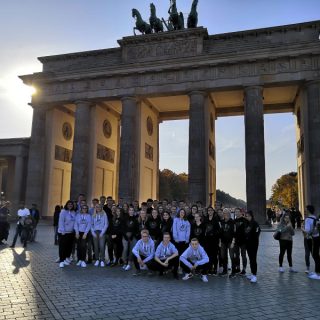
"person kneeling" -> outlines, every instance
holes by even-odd
[[[168,269],[173,268],[173,275],[175,279],[178,279],[178,275],[177,271],[179,266],[178,251],[174,245],[170,242],[171,237],[169,232],[164,232],[163,236],[163,240],[158,246],[155,253],[155,257],[156,267],[159,272],[159,275],[163,275],[163,272],[167,271]]]
[[[207,273],[208,268],[209,264],[209,259],[207,254],[203,248],[199,243],[198,239],[193,238],[189,246],[183,253],[180,257],[181,266],[186,275],[181,280],[187,280],[194,276],[194,272],[200,272],[202,281],[204,282],[208,282]]]
[[[132,250],[134,263],[137,272],[132,275],[139,275],[142,269],[143,270],[150,270],[150,271],[155,269],[154,262],[155,247],[154,242],[149,235],[149,231],[145,229],[141,231],[141,238],[136,244]]]

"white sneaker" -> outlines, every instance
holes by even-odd
[[[192,273],[187,273],[189,274],[185,274],[185,276],[181,279],[183,280],[187,280],[193,277]]]
[[[101,267],[105,267],[105,265],[104,261],[101,261],[100,266]]]
[[[83,268],[87,267],[86,262],[85,261],[81,261],[81,267]]]
[[[96,261],[94,265],[96,267],[98,267],[100,262],[101,261],[97,260]]]
[[[208,279],[206,275],[202,275],[201,278],[202,281],[204,282],[208,282]]]
[[[64,262],[60,262],[59,265],[60,268],[64,268],[65,265]]]
[[[65,259],[63,263],[65,264],[63,265],[69,266],[70,264],[71,263],[66,260]]]
[[[257,281],[257,277],[254,275],[253,274],[250,280],[251,283],[256,283]]]
[[[310,274],[310,270],[308,269],[306,269],[305,272],[306,274]]]
[[[127,271],[129,271],[131,268],[130,264],[128,264],[124,270]]]
[[[309,279],[320,280],[320,275],[319,275],[315,273],[311,274],[308,276]]]
[[[148,270],[148,268],[145,264],[144,266],[140,266],[140,270]]]
[[[283,267],[279,267],[279,271],[280,273],[284,273],[285,271]]]
[[[77,266],[81,266],[82,261],[80,260],[79,260],[76,265]]]
[[[70,264],[72,262],[72,258],[68,258],[68,257],[64,260],[66,261]]]
[[[294,273],[296,273],[299,272],[292,267],[290,267],[289,270],[289,272]]]
[[[127,266],[125,263],[122,267],[123,270],[125,270]]]
[[[59,263],[60,262],[60,258],[58,257],[55,261],[55,263]]]
[[[253,276],[254,275],[248,275],[245,277],[249,280],[251,280]]]

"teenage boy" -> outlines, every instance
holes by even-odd
[[[167,271],[168,269],[173,267],[173,275],[175,279],[178,279],[178,274],[177,272],[179,264],[178,251],[171,241],[171,237],[169,232],[164,232],[163,236],[163,240],[158,246],[155,253],[155,257],[154,259],[156,263],[157,270],[159,270],[159,275],[162,276],[164,271]]]
[[[145,270],[147,269],[151,270],[155,269],[154,262],[155,247],[154,242],[151,238],[149,234],[149,230],[144,229],[142,230],[141,231],[141,238],[136,244],[132,250],[132,252],[134,256],[133,258],[136,271],[133,275],[136,276],[140,274],[141,270]]]
[[[193,276],[196,271],[200,272],[202,281],[204,282],[208,282],[207,273],[209,265],[209,259],[207,254],[203,248],[199,243],[198,239],[193,238],[189,246],[183,253],[180,257],[181,266],[186,275],[181,280],[188,280]]]

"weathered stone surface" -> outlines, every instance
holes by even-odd
[[[139,128],[137,124],[137,100],[132,97],[125,97],[121,99],[122,103],[121,128],[120,151],[119,187],[119,196],[129,203],[138,198],[138,190],[137,186],[138,176],[138,164],[139,150],[137,141]]]
[[[79,193],[87,194],[88,176],[89,159],[90,141],[90,113],[91,103],[87,101],[76,101],[75,124],[75,128],[73,146],[72,164],[71,185],[71,199],[76,200],[78,197]]]
[[[189,199],[191,202],[200,201],[204,204],[206,204],[206,167],[208,164],[206,157],[207,157],[207,151],[205,119],[209,117],[209,115],[205,107],[205,101],[208,95],[204,92],[199,92],[195,91],[188,94],[190,98],[189,125],[189,156],[188,165],[189,173],[188,177],[189,195]]]
[[[264,134],[263,98],[263,88],[258,86],[253,86],[244,88],[245,96],[244,110],[245,114],[244,118],[245,124],[245,146],[246,152],[245,156],[246,172],[247,209],[252,210],[255,215],[257,221],[262,224],[265,223],[266,201],[265,163]]]

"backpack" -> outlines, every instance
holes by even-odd
[[[308,218],[313,220],[313,228],[312,233],[311,235],[315,233],[316,233],[320,234],[320,220],[316,218],[312,217],[308,217]]]

